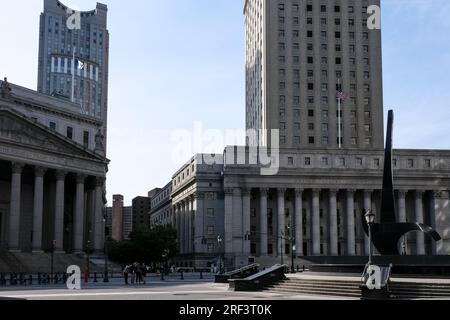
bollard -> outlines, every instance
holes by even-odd
[[[97,283],[98,282],[97,277],[97,272],[94,272],[94,283]]]
[[[180,271],[181,273],[181,280],[184,280],[184,275],[182,270]]]

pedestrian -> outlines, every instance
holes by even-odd
[[[129,265],[125,265],[123,269],[123,274],[125,282],[125,285],[128,285],[129,284],[128,279],[129,275],[130,267]]]
[[[142,280],[145,286],[146,282],[147,272],[147,267],[145,263],[143,263],[141,267]]]
[[[130,264],[129,269],[131,271],[129,271],[131,278],[131,284],[134,284],[135,282],[135,268],[134,264]]]
[[[140,285],[142,280],[142,275],[141,266],[140,264],[136,262],[135,265],[135,271],[136,279],[136,283]]]

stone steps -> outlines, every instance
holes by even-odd
[[[290,278],[277,284],[266,287],[265,290],[272,292],[281,293],[304,294],[344,297],[353,297],[357,298],[361,296],[360,282],[356,280],[328,280],[300,278]],[[392,282],[390,287],[393,297],[400,299],[428,299],[439,298],[443,299],[447,298],[450,299],[450,284],[436,283],[401,282]]]

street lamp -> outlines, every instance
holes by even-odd
[[[223,274],[222,260],[222,256],[220,251],[221,249],[221,245],[223,241],[223,239],[221,235],[218,235],[217,238],[219,253],[219,274]]]
[[[288,224],[287,229],[291,231],[290,232],[291,236],[290,235],[289,239],[291,246],[291,273],[295,273],[295,268],[294,264],[295,255],[294,255],[296,251],[295,239],[293,235],[294,232],[293,231],[290,225],[289,226]]]
[[[368,210],[365,215],[365,218],[368,225],[369,237],[369,265],[373,264],[372,263],[372,255],[373,257],[372,248],[372,225],[374,224],[375,220],[375,214],[371,211],[373,210]]]

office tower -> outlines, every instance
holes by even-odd
[[[247,0],[244,8],[246,31],[246,129],[280,130],[280,146],[286,148],[311,149],[382,149],[384,140],[383,117],[381,31],[367,28],[367,8],[371,5],[380,5],[380,0],[314,0]],[[270,135],[265,132],[259,138],[259,145],[270,145]],[[338,96],[342,99],[339,107]]]

